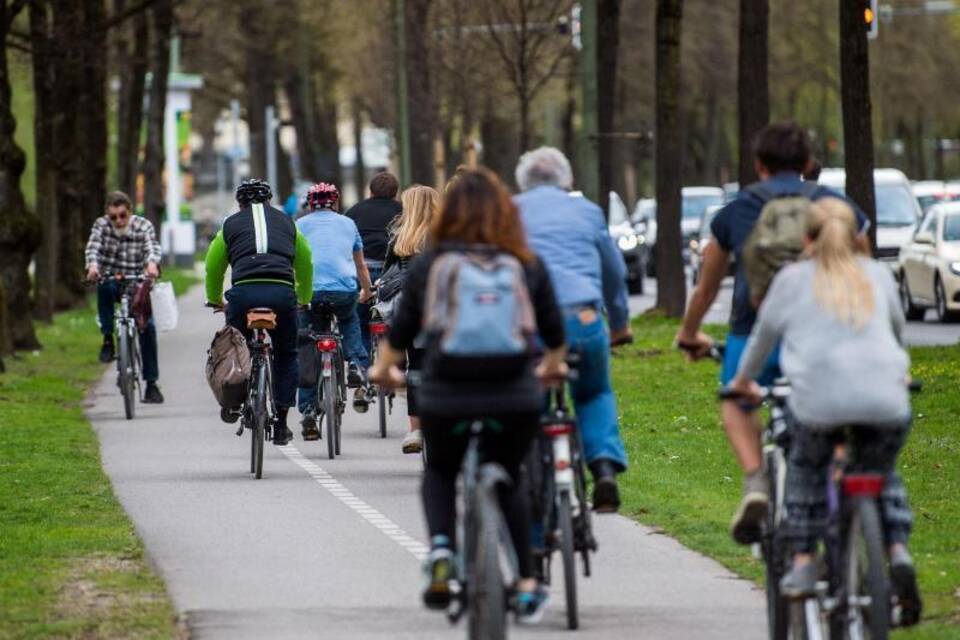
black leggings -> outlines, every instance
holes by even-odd
[[[512,486],[500,489],[500,502],[517,554],[520,578],[530,578],[535,574],[531,550],[530,517],[529,497],[520,467],[539,428],[540,415],[536,413],[511,413],[488,417],[504,425],[501,433],[485,433],[482,448],[485,460],[501,464],[512,479]],[[424,507],[430,536],[444,535],[453,543],[455,539],[456,513],[456,481],[469,440],[469,433],[453,434],[454,428],[464,417],[452,418],[425,414],[420,417],[428,455],[422,488]]]

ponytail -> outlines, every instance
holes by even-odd
[[[861,330],[869,321],[876,309],[872,284],[857,257],[856,250],[856,219],[850,206],[840,199],[829,198],[815,202],[810,208],[807,221],[807,236],[811,243],[808,252],[815,262],[814,295],[818,303],[842,322]]]

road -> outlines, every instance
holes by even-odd
[[[103,463],[121,502],[129,514],[193,639],[373,639],[400,638],[439,639],[463,637],[465,628],[451,629],[443,617],[421,608],[418,597],[425,535],[418,495],[420,459],[399,454],[403,404],[397,406],[386,441],[376,436],[374,411],[362,416],[349,411],[344,428],[343,457],[328,461],[325,442],[305,443],[298,438],[282,449],[267,445],[264,479],[256,482],[248,473],[248,440],[233,436],[234,426],[222,424],[203,376],[204,353],[221,318],[204,311],[198,287],[181,300],[180,329],[160,336],[162,383],[168,404],[140,407],[136,421],[123,420],[121,401],[110,372],[94,390],[87,412],[100,438]],[[573,637],[580,639],[633,638],[681,639],[700,638],[747,640],[765,638],[764,595],[750,583],[735,578],[718,564],[622,516],[595,518],[601,552],[596,557],[594,577],[581,583],[583,629]],[[563,594],[557,589],[548,615],[539,627],[516,631],[514,638],[563,638]]]
[[[960,340],[960,323],[941,323],[937,321],[933,310],[928,310],[924,321],[908,322],[905,333],[906,343],[912,346],[956,345]],[[724,281],[720,294],[705,319],[705,323],[718,324],[727,324],[729,319],[732,297],[732,278],[728,278]],[[631,315],[638,315],[655,306],[656,298],[656,279],[646,279],[644,285],[644,295],[635,295],[630,297],[629,304]],[[688,287],[688,296],[691,291]]]

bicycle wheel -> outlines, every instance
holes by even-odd
[[[335,451],[336,455],[341,455],[341,430],[347,398],[346,376],[344,370],[344,362],[342,356],[338,360],[338,365],[335,371],[335,387],[338,391],[336,398],[335,425],[335,433],[336,437],[335,446]]]
[[[124,407],[126,419],[130,420],[134,418],[136,406],[133,355],[131,340],[129,329],[126,325],[122,325],[119,334],[119,351],[118,358],[119,384],[124,403]]]
[[[473,571],[473,591],[468,594],[469,602],[469,640],[488,640],[506,638],[506,603],[504,583],[500,564],[499,549],[498,504],[495,496],[490,492],[479,489],[480,493],[475,523],[478,527],[474,548]]]
[[[846,544],[846,577],[848,597],[846,623],[846,637],[874,640],[886,640],[889,634],[890,608],[890,595],[887,577],[882,531],[876,501],[871,498],[857,498],[854,506]]]
[[[267,386],[268,382],[265,366],[258,369],[256,392],[254,407],[254,420],[252,434],[253,439],[252,448],[252,464],[256,480],[260,479],[262,475],[264,442],[268,417],[267,398],[268,390]]]
[[[388,395],[382,387],[378,386],[377,392],[377,396],[379,420],[379,433],[381,438],[386,438],[387,434],[387,407]]]
[[[325,377],[322,382],[320,391],[321,399],[321,408],[326,422],[328,455],[330,459],[334,459],[338,448],[336,440],[337,405],[336,392],[333,379],[330,377]]]
[[[569,630],[576,630],[579,626],[577,591],[577,570],[574,546],[574,538],[573,519],[570,492],[565,490],[560,492],[558,510],[557,515],[561,538],[560,545],[564,574],[567,625]]]
[[[766,462],[769,481],[770,503],[773,507],[769,509],[765,524],[765,535],[762,545],[763,558],[765,563],[765,569],[768,627],[770,640],[787,640],[792,618],[790,603],[780,595],[779,584],[786,570],[787,552],[784,542],[778,531],[776,507],[780,502],[779,487],[778,481],[781,461],[777,456],[768,452]],[[803,620],[801,606],[799,619]],[[802,638],[794,632],[793,638]]]

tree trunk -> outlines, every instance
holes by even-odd
[[[684,268],[682,254],[681,211],[681,181],[682,157],[680,87],[681,76],[680,49],[683,0],[658,0],[656,15],[656,142],[655,150],[657,213],[658,228],[657,235],[656,267],[658,278],[657,307],[671,317],[681,317],[685,310],[686,296]]]
[[[876,213],[873,172],[874,168],[874,153],[872,133],[872,111],[870,93],[868,39],[862,21],[863,17],[859,2],[840,2],[840,24],[841,94],[846,175],[846,194],[860,206],[870,221],[870,239],[872,251],[876,252]]]
[[[84,31],[77,36],[81,43],[80,48],[83,53],[83,89],[77,104],[83,123],[79,129],[83,161],[82,200],[84,227],[88,228],[103,209],[107,177],[108,117],[107,86],[108,48],[104,0],[84,0]]]
[[[739,168],[738,175],[741,188],[757,180],[752,149],[753,139],[757,132],[769,122],[770,112],[768,81],[768,42],[769,0],[740,0],[740,15],[738,61],[738,87]]]
[[[431,54],[429,44],[432,39],[429,34],[429,19],[432,0],[406,0],[405,5],[407,33],[408,95],[410,126],[410,152],[411,158],[410,177],[412,182],[427,185],[434,184],[434,142],[437,129],[436,120],[436,104],[432,89],[432,80],[430,70]]]
[[[145,87],[145,79],[149,63],[149,24],[146,12],[140,12],[133,19],[132,28],[122,24],[117,30],[130,36],[131,43],[124,41],[118,47],[118,62],[120,66],[117,114],[117,187],[136,200],[136,181],[139,170],[139,157]],[[121,11],[126,0],[115,0],[115,11]]]
[[[355,97],[352,101],[353,133],[354,137],[355,154],[354,179],[358,202],[364,198],[367,184],[365,170],[365,164],[363,152],[363,128],[364,124],[362,106],[361,101]]]
[[[165,160],[164,131],[168,84],[170,68],[170,43],[174,21],[173,0],[158,0],[151,11],[152,24],[151,59],[151,80],[147,118],[147,135],[143,166],[144,182],[144,216],[154,224],[158,235],[165,211],[163,172]]]
[[[615,139],[609,135],[615,131],[618,53],[619,41],[620,0],[598,0],[597,49],[597,102],[599,138],[597,142],[598,146],[599,191],[598,198],[599,204],[606,214],[609,209],[609,192],[614,188],[615,152]]]
[[[12,112],[11,92],[6,43],[10,27],[16,15],[4,0],[0,4],[0,25],[3,46],[0,52],[0,285],[4,292],[5,317],[0,318],[4,326],[0,326],[0,353],[11,347],[15,349],[35,349],[40,346],[34,331],[30,303],[31,286],[28,268],[34,251],[41,242],[41,228],[35,216],[27,210],[19,182],[26,165],[25,153],[17,146],[14,137],[17,124]],[[5,337],[9,331],[9,342]]]
[[[338,113],[336,97],[332,83],[323,83],[315,109],[314,129],[317,136],[318,158],[319,163],[317,179],[323,181],[342,185],[342,173],[339,158],[339,140],[337,131]]]

